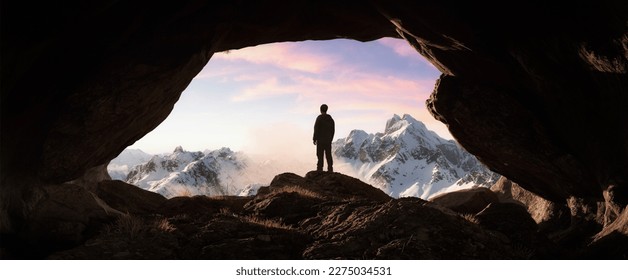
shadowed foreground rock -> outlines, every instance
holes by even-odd
[[[433,202],[459,213],[475,214],[481,211],[491,203],[499,201],[496,194],[490,190],[485,188],[473,188],[437,195],[429,200]]]
[[[568,250],[556,250],[555,245],[538,232],[536,224],[524,207],[511,203],[493,203],[476,215],[461,215],[436,204],[416,198],[392,199],[379,190],[356,179],[338,173],[310,172],[304,177],[289,173],[277,175],[270,186],[264,187],[254,197],[177,197],[167,200],[119,181],[107,181],[99,183],[100,197],[93,197],[100,202],[68,210],[67,217],[77,217],[71,224],[81,225],[80,229],[70,230],[74,235],[61,235],[49,240],[45,250],[30,254],[11,254],[11,250],[4,250],[3,258],[94,259],[516,259],[539,258],[570,258],[603,254],[601,250],[618,243],[613,234],[601,235],[592,248],[572,248]],[[613,228],[625,235],[625,216],[616,219]],[[59,200],[54,193],[50,192],[51,202]],[[567,252],[579,252],[583,255],[560,255]],[[92,220],[71,213],[93,216]],[[622,257],[618,252],[612,257]],[[85,228],[91,228],[87,235]],[[133,197],[126,200],[121,197]]]
[[[522,258],[503,236],[498,238],[499,233],[488,231],[450,211],[443,211],[426,201],[416,198],[392,199],[379,190],[354,178],[337,173],[310,172],[304,177],[289,173],[276,176],[271,185],[254,197],[178,197],[162,202],[154,214],[146,214],[145,207],[126,207],[127,211],[137,209],[136,213],[130,212],[101,228],[100,233],[88,239],[80,246],[50,254],[49,259],[505,259]],[[103,185],[119,184],[114,188],[121,195],[127,192],[135,196],[144,193],[148,199],[152,194],[125,188],[122,182],[108,182]],[[122,207],[119,199],[109,196],[118,207]]]

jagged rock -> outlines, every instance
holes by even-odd
[[[538,234],[538,227],[536,223],[522,205],[513,203],[498,203],[490,203],[484,210],[475,215],[475,221],[482,227],[489,230],[493,230],[504,234],[512,243],[513,253],[517,254],[519,258],[556,258],[562,254],[553,243],[542,234]]]
[[[41,198],[33,208],[25,224],[27,228],[20,229],[25,233],[16,237],[9,237],[14,244],[8,244],[7,240],[3,240],[3,246],[13,247],[20,250],[12,250],[12,258],[23,257],[44,256],[52,251],[70,248],[97,234],[101,227],[106,223],[116,218],[118,214],[100,201],[91,193],[81,186],[68,184],[48,185],[42,188]]]
[[[559,203],[547,200],[531,192],[524,189],[517,184],[502,176],[490,189],[499,197],[500,202],[504,202],[519,203],[525,207],[542,231],[554,231],[568,227],[570,222],[570,213],[566,203]]]
[[[320,221],[312,224],[309,228],[318,239],[312,246],[308,247],[304,253],[304,258],[323,259],[332,259],[341,254],[343,258],[358,259],[370,258],[385,259],[473,259],[514,258],[506,244],[473,224],[457,216],[448,215],[425,205],[425,201],[417,198],[403,198],[385,203],[371,204],[363,202],[352,202],[341,207],[330,208],[326,214],[319,217]]]
[[[597,199],[572,197],[567,200],[567,206],[569,207],[571,218],[570,224],[568,228],[554,234],[552,239],[562,246],[571,248],[578,247],[582,247],[586,246],[594,235],[600,232],[603,228],[605,207],[603,202],[597,200]]]
[[[113,208],[123,213],[137,215],[158,213],[160,211],[160,207],[166,202],[166,198],[156,193],[144,190],[133,185],[128,184],[124,182],[116,180],[110,180],[99,182],[94,192],[97,196]]]
[[[457,191],[438,195],[429,200],[433,202],[457,212],[462,213],[476,214],[484,209],[490,204],[498,201],[497,195],[487,188],[478,187],[470,189]]]
[[[628,259],[628,207],[626,207],[616,219],[611,224],[606,226],[602,231],[595,235],[592,242],[588,247],[584,249],[583,257],[590,259]]]
[[[279,188],[289,186],[301,186],[305,185],[305,178],[293,173],[283,173],[274,177],[270,184],[271,189],[272,188]]]
[[[225,210],[236,213],[243,212],[244,206],[252,199],[248,197],[228,196],[213,197],[201,196],[194,196],[192,197],[175,197],[167,200],[161,207],[159,212],[169,216],[180,215],[189,215],[195,217],[215,214]]]
[[[51,259],[362,259],[458,259],[491,258],[504,259],[517,258],[509,244],[490,231],[486,231],[455,214],[445,213],[431,206],[429,202],[416,198],[392,199],[382,200],[372,195],[362,196],[366,188],[374,188],[342,174],[322,172],[308,176],[303,185],[273,188],[269,193],[250,198],[224,197],[219,198],[181,197],[169,199],[162,207],[161,215],[123,215],[81,246],[51,255]],[[343,191],[337,192],[323,188],[324,182],[332,182],[334,187]],[[239,205],[248,200],[247,204],[241,208],[227,206],[233,204]],[[297,180],[297,176],[283,174],[277,177],[291,177]],[[325,197],[315,191],[323,191]]]
[[[100,182],[107,180],[112,180],[107,170],[108,163],[106,163],[101,165],[88,169],[80,178],[67,182],[69,184],[73,184],[82,186],[90,191],[94,191],[97,187]]]
[[[278,175],[272,180],[268,189],[260,188],[261,194],[258,190],[258,195],[262,194],[266,194],[274,189],[298,187],[322,197],[349,199],[365,199],[379,201],[388,201],[392,198],[379,189],[363,182],[358,179],[336,172],[331,172],[309,171],[304,178],[291,172]]]
[[[324,201],[323,197],[296,189],[293,191],[281,191],[276,194],[272,194],[257,197],[245,205],[244,209],[252,213],[257,216],[271,218],[280,218],[285,224],[294,225],[307,218],[317,215],[318,210],[315,206],[323,202]]]
[[[614,183],[609,185],[604,189],[603,193],[605,205],[604,219],[603,221],[604,227],[610,226],[621,214],[622,212],[628,204],[628,185],[624,184],[618,184]]]
[[[244,220],[232,217],[222,219],[218,219],[209,224],[213,231],[209,231],[201,237],[204,239],[210,240],[209,244],[203,247],[199,257],[206,259],[300,259],[300,253],[306,245],[311,241],[309,237],[296,230],[276,224],[268,222],[262,219],[258,220]]]
[[[513,203],[491,203],[484,209],[475,216],[481,226],[504,233],[510,236],[520,234],[526,234],[532,232],[536,232],[537,228],[537,224],[523,206]]]
[[[628,85],[628,39],[625,23],[628,18],[628,6],[612,1],[606,1],[600,5],[551,5],[539,7],[537,2],[529,2],[517,7],[517,14],[489,15],[474,4],[455,6],[467,8],[468,16],[456,17],[448,13],[449,9],[435,8],[439,13],[433,16],[450,23],[441,25],[414,19],[421,16],[404,4],[398,4],[391,14],[402,23],[404,37],[444,72],[427,104],[428,108],[435,117],[448,125],[449,130],[462,146],[496,172],[507,177],[546,199],[561,203],[570,196],[602,199],[602,189],[613,181],[626,182],[628,171],[628,125],[628,114],[622,113],[622,109],[628,106],[625,90]],[[525,22],[521,15],[535,14],[535,23],[531,25],[516,24]],[[467,28],[447,29],[455,22],[464,22]],[[591,14],[614,16],[597,18]],[[600,94],[592,98],[592,91]],[[477,30],[486,31],[478,36]]]
[[[311,171],[306,174],[305,178],[306,182],[305,186],[309,187],[316,192],[328,196],[345,199],[365,199],[382,202],[390,201],[392,198],[380,190],[355,178],[338,173],[331,173],[325,172]]]

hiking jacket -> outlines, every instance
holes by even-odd
[[[333,139],[335,131],[335,123],[332,117],[328,114],[320,114],[315,121],[313,139],[314,141],[326,143],[326,142],[331,143]]]

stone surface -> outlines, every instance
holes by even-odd
[[[531,192],[526,190],[517,184],[502,176],[490,189],[497,194],[500,202],[510,202],[519,203],[525,207],[542,231],[555,231],[569,227],[570,221],[570,211],[565,202],[559,203],[547,200]]]
[[[79,245],[88,238],[96,235],[103,225],[115,219],[118,214],[100,201],[91,193],[81,186],[68,184],[46,185],[41,190],[41,197],[30,213],[24,227],[19,230],[24,234],[13,236],[8,236],[9,239],[2,238],[2,249],[10,248],[9,258],[28,258],[44,256],[52,251],[69,248]]]
[[[487,188],[472,188],[438,195],[430,199],[430,201],[457,212],[462,213],[475,214],[481,211],[490,204],[498,201],[497,195]]]
[[[265,193],[250,197],[174,197],[160,204],[158,213],[147,214],[143,211],[129,212],[112,216],[103,216],[98,207],[74,207],[91,217],[104,217],[100,227],[89,235],[81,234],[81,241],[62,248],[52,249],[36,257],[52,259],[470,259],[589,258],[624,258],[620,250],[625,243],[625,214],[621,215],[612,225],[591,244],[569,243],[575,247],[558,246],[537,231],[537,225],[523,206],[513,203],[492,203],[476,215],[461,215],[433,203],[416,198],[408,198],[383,200],[371,195],[364,195],[371,186],[342,174],[322,172],[308,178],[289,173],[276,176],[276,182],[290,178],[301,185],[276,186]],[[154,195],[141,190],[132,190],[116,181],[101,184],[113,184],[121,197],[133,197],[129,200],[109,201],[118,208],[125,209],[120,204],[129,203],[127,209],[138,210],[138,201],[152,201]],[[78,227],[72,227],[70,240],[75,240],[85,223],[71,208],[67,208]],[[89,195],[81,186],[64,186],[56,189],[65,192],[73,190]],[[344,191],[332,192],[324,182],[334,182],[334,187]],[[38,216],[49,217],[50,207],[44,207]],[[69,235],[60,235],[54,242],[67,239]],[[35,257],[25,252],[21,257]],[[3,258],[11,258],[16,256],[9,254]]]
[[[198,196],[189,198],[179,197],[173,198],[164,203],[160,215],[122,215],[81,246],[49,255],[49,259],[478,259],[507,259],[520,258],[505,239],[496,238],[497,233],[485,230],[453,213],[440,211],[419,198],[411,198],[382,200],[370,193],[370,189],[377,189],[358,180],[338,173],[320,173],[304,177],[289,173],[277,175],[274,182],[291,181],[290,186],[276,186],[267,193],[250,198],[223,197],[211,198]],[[299,180],[302,184],[294,185]]]
[[[85,171],[85,173],[80,177],[74,180],[67,182],[69,184],[73,184],[82,186],[90,191],[94,191],[97,187],[100,182],[104,181],[111,180],[111,178],[107,170],[107,166],[109,163],[107,163],[97,166],[91,168]]]
[[[628,38],[625,23],[628,16],[626,5],[611,1],[588,5],[575,5],[549,4],[540,9],[536,1],[517,4],[518,14],[501,13],[488,15],[489,9],[482,11],[477,3],[468,3],[467,11],[455,18],[444,9],[436,16],[447,15],[440,19],[448,23],[438,26],[428,20],[412,21],[414,9],[403,7],[409,20],[399,17],[405,35],[419,51],[427,55],[444,73],[427,104],[433,115],[448,125],[452,134],[468,151],[477,156],[493,170],[509,178],[529,190],[547,199],[559,202],[571,196],[602,200],[601,189],[612,181],[625,181],[628,171],[628,117],[621,109],[628,106],[626,87],[628,83]],[[438,45],[424,35],[428,32],[442,39]],[[465,22],[465,28],[447,29],[457,22]],[[534,23],[524,20],[523,16],[534,15]],[[594,14],[607,16],[598,18]]]
[[[577,254],[571,255],[563,248],[559,247],[544,234],[539,232],[539,228],[530,215],[522,205],[514,203],[498,203],[491,203],[474,217],[474,221],[483,228],[489,230],[493,230],[507,237],[513,249],[512,253],[523,259],[550,259],[573,258],[578,258]]]
[[[621,213],[611,224],[607,226],[600,232],[594,236],[591,244],[585,248],[583,254],[586,258],[593,259],[628,259],[628,206]]]
[[[141,215],[159,213],[161,205],[166,202],[166,198],[153,192],[147,191],[121,181],[115,180],[116,181],[108,180],[99,183],[93,193],[97,196],[111,207],[123,213],[127,213],[137,215]]]

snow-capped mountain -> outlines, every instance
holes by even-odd
[[[473,156],[464,150],[454,140],[446,140],[426,128],[424,124],[407,114],[402,117],[395,115],[387,121],[384,133],[369,134],[361,130],[354,130],[345,138],[337,140],[333,144],[334,153],[339,165],[347,165],[355,172],[357,177],[380,188],[391,196],[396,197],[414,196],[426,199],[436,194],[476,186],[489,187],[498,179],[498,175],[490,171]]]
[[[135,166],[146,162],[152,158],[153,156],[138,149],[126,149],[119,154],[116,158],[111,161],[107,167],[108,172],[113,180],[125,180],[131,168]]]
[[[227,148],[203,152],[193,152],[185,151],[179,146],[170,154],[153,156],[148,162],[133,167],[126,178],[126,182],[163,195],[168,198],[176,196],[209,195],[208,196],[237,194],[249,182],[245,180],[248,176],[243,172],[246,167],[246,159],[242,154],[234,152]]]

